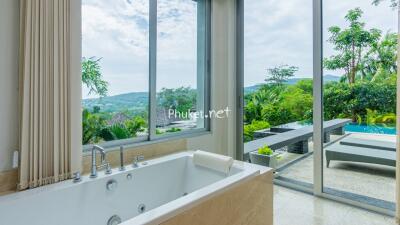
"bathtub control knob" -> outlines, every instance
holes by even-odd
[[[121,223],[122,223],[122,222],[121,218],[117,215],[112,216],[109,220],[108,219],[107,225],[117,225]]]
[[[106,185],[106,187],[108,191],[112,191],[116,189],[117,187],[117,181],[113,180],[109,180]]]
[[[132,180],[132,174],[130,173],[129,174],[128,173],[126,177],[127,179],[128,180]]]

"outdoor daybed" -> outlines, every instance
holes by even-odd
[[[340,142],[340,144],[345,145],[353,146],[358,147],[372,148],[374,149],[381,150],[396,151],[396,144],[395,142],[383,141],[367,139],[355,138],[349,136],[345,138],[343,138]]]
[[[396,154],[395,147],[394,143],[382,141],[378,141],[362,139],[352,138],[348,137],[337,143],[330,145],[325,149],[325,153],[327,165],[325,166],[329,167],[330,161],[334,160],[337,161],[343,161],[356,162],[376,164],[396,167]]]

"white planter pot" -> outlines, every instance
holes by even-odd
[[[275,169],[277,166],[277,156],[279,155],[278,153],[274,153],[271,155],[266,155],[258,154],[258,152],[256,151],[254,152],[250,152],[249,154],[250,158],[250,162],[256,164],[273,168]]]

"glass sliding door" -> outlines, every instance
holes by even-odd
[[[323,93],[324,109],[323,113],[325,142],[323,148],[323,192],[332,196],[350,200],[365,206],[371,206],[390,211],[395,211],[395,191],[396,133],[395,124],[397,64],[397,22],[398,12],[396,8],[390,6],[390,1],[383,1],[378,4],[374,4],[370,1],[351,1],[323,0],[323,49],[324,53],[323,58],[324,76]]]
[[[288,1],[244,1],[243,10],[244,34],[243,38],[244,46],[244,91],[243,125],[244,159],[256,163],[276,168],[276,181],[287,182],[307,188],[312,190],[313,176],[313,132],[312,119],[313,95],[312,18],[312,1],[290,0]]]
[[[352,1],[314,0],[310,12],[312,22],[310,47],[312,51],[310,59],[312,79],[309,87],[307,77],[302,77],[306,68],[307,50],[302,49],[302,35],[304,18],[291,20],[295,13],[291,13],[291,2],[279,3],[251,2],[241,1],[239,5],[239,30],[243,30],[243,36],[239,35],[239,44],[238,71],[243,74],[238,78],[243,98],[243,132],[240,136],[244,142],[243,159],[249,161],[275,168],[275,183],[303,190],[311,190],[315,195],[343,202],[394,216],[395,206],[396,123],[397,55],[397,29],[398,9],[388,1]],[[313,106],[309,114],[302,110],[301,117],[293,117],[290,106],[298,104],[297,110],[308,105],[304,102],[305,96],[298,100],[296,88],[302,89],[303,93],[311,93]],[[296,7],[297,13],[308,15],[300,7]],[[311,129],[311,138],[305,139],[307,129]],[[298,29],[298,36],[289,35],[290,31]],[[308,152],[292,152],[296,149],[307,149]],[[285,98],[285,94],[291,95],[289,101]],[[304,141],[303,145],[299,145],[299,138]],[[299,55],[297,50],[302,50],[304,54]],[[304,148],[304,143],[308,143],[308,148]],[[285,32],[286,27],[292,28]],[[280,4],[286,5],[280,8]],[[312,128],[306,127],[312,124]]]
[[[308,5],[303,1],[292,0],[283,2],[249,1],[241,1],[238,8],[239,22],[238,66],[241,93],[243,120],[242,118],[243,132],[240,136],[244,142],[243,160],[275,168],[275,183],[311,192],[318,196],[336,200],[393,216],[395,210],[396,118],[397,63],[398,11],[397,5],[391,5],[391,1],[352,1],[314,0]]]

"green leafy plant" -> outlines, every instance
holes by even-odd
[[[89,94],[96,94],[102,97],[103,97],[107,96],[108,90],[108,82],[104,81],[101,73],[101,69],[100,64],[101,58],[92,57],[88,58],[83,57],[82,62],[82,81],[84,85],[86,85],[89,90]]]
[[[244,126],[244,134],[245,142],[250,141],[254,139],[254,133],[255,131],[265,129],[270,127],[270,125],[269,123],[265,121],[261,121],[253,120],[251,124],[247,125]]]
[[[166,133],[160,130],[160,129],[156,128],[156,134],[159,135]]]
[[[166,132],[172,133],[176,132],[180,132],[181,130],[181,128],[172,127],[172,128],[167,129]]]
[[[89,110],[85,109],[83,109],[82,114],[82,145],[96,143],[100,141],[102,139],[100,131],[106,126],[106,123],[105,119],[100,116],[96,114],[92,114]]]
[[[274,151],[273,153],[273,150],[266,145],[264,145],[264,146],[258,149],[258,154],[270,156],[273,155]]]
[[[113,136],[115,140],[126,139],[130,137],[131,137],[130,133],[126,126],[124,124],[118,123],[117,124],[111,125],[109,129]]]
[[[136,137],[138,132],[141,131],[143,131],[145,126],[146,126],[146,121],[141,117],[137,116],[132,119],[129,119],[124,122],[124,124],[129,133],[131,137]]]

